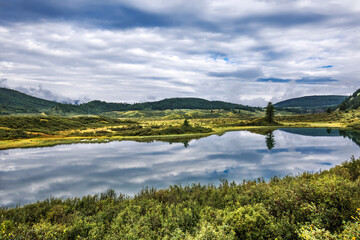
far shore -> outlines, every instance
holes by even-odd
[[[48,147],[65,144],[88,143],[105,143],[115,141],[128,141],[149,142],[154,141],[177,142],[188,141],[193,139],[197,139],[213,135],[221,135],[227,132],[234,131],[248,131],[263,135],[269,132],[282,128],[323,128],[358,131],[340,123],[315,123],[291,124],[287,123],[280,126],[249,126],[229,127],[213,128],[213,131],[208,133],[185,134],[167,135],[135,136],[109,136],[87,137],[76,137],[60,136],[36,138],[20,139],[6,140],[0,141],[0,150],[20,148],[25,148]]]

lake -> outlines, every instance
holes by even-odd
[[[0,206],[7,206],[30,203],[50,197],[79,197],[103,192],[110,188],[130,196],[135,194],[145,187],[165,188],[174,184],[180,184],[184,185],[193,183],[212,184],[219,184],[220,179],[227,179],[238,183],[245,179],[249,180],[261,177],[268,179],[275,175],[280,176],[291,174],[296,174],[307,171],[312,172],[328,169],[348,159],[353,155],[358,158],[360,154],[359,148],[360,142],[359,133],[335,130],[319,129],[279,129],[270,134],[262,135],[244,131],[228,132],[221,136],[214,135],[200,139],[181,143],[168,143],[159,141],[148,143],[143,143],[127,141],[98,144],[83,144],[61,145],[46,148],[14,149],[0,151]]]

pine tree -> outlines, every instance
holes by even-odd
[[[275,113],[274,115],[275,110],[274,105],[270,102],[269,102],[266,108],[266,114],[265,119],[269,124],[270,122],[270,124],[274,122],[274,117]]]

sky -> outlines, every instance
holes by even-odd
[[[61,0],[0,0],[0,86],[16,89],[35,96],[58,101],[87,101],[95,99],[112,102],[136,102],[153,101],[173,97],[197,97],[213,100],[219,100],[264,107],[268,101],[276,102],[294,97],[332,94],[349,95],[360,87],[360,1],[356,0],[212,0],[187,1],[183,0]]]

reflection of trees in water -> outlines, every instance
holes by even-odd
[[[189,147],[189,141],[184,141],[183,143],[185,148]]]
[[[188,148],[189,146],[189,142],[192,140],[166,140],[168,141],[161,140],[164,142],[168,142],[169,144],[176,143],[183,143],[185,148]]]
[[[352,140],[356,144],[360,147],[360,132],[347,131],[347,130],[328,129],[320,128],[322,129],[304,128],[281,128],[280,130],[284,132],[306,136],[343,136],[344,138],[348,138]],[[265,140],[267,148],[271,150],[275,147],[276,143],[275,137],[272,130],[262,129],[258,130],[256,129],[254,130],[249,130],[249,132],[258,134],[265,135]],[[203,138],[205,136],[198,136],[196,137],[189,137],[169,139],[157,139],[155,141],[168,142],[169,144],[176,143],[180,143],[184,144],[185,149],[190,146],[189,144],[191,140]],[[141,142],[152,142],[156,139],[150,140],[135,140]],[[220,136],[223,134],[219,135]]]
[[[268,149],[269,150],[273,149],[275,147],[276,143],[275,138],[273,132],[274,131],[269,131],[271,132],[268,132],[265,138],[266,145]]]
[[[355,132],[343,130],[339,130],[339,134],[345,138],[345,137],[350,139],[356,144],[360,147],[360,132]]]
[[[196,140],[204,137],[200,136],[196,136],[198,137],[189,137],[183,138],[165,139],[150,139],[134,140],[137,142],[146,142],[151,143],[156,141],[169,143],[170,144],[176,143],[180,143],[184,144],[184,147],[187,148],[191,145],[189,144],[191,140]]]

